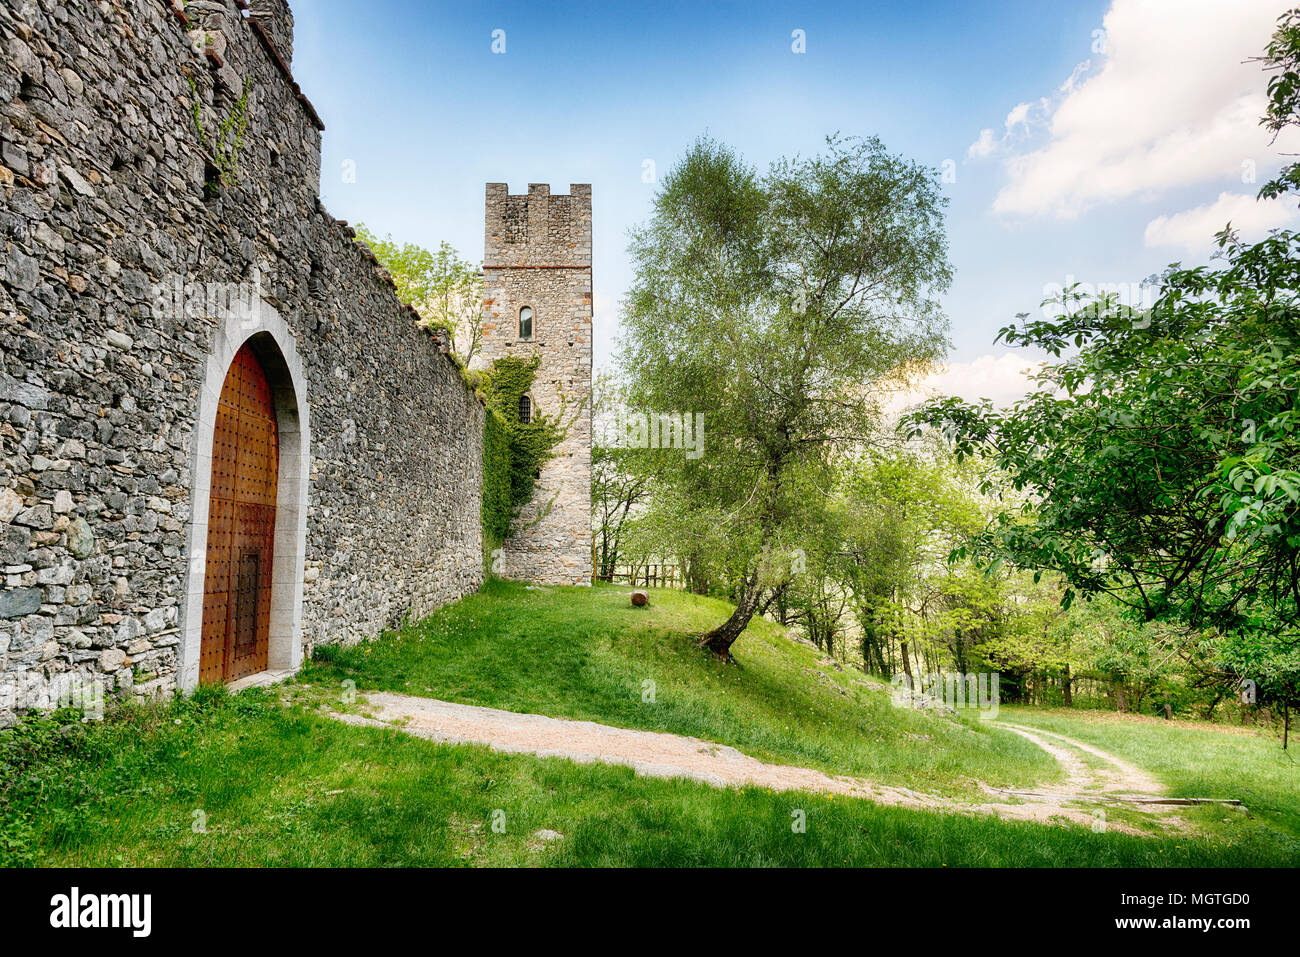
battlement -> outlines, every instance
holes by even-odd
[[[592,213],[590,184],[570,184],[570,194],[552,194],[548,184],[529,184],[528,194],[510,194],[506,183],[487,183],[485,200],[485,268],[534,267],[590,267],[592,262],[591,229]]]

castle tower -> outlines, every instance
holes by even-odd
[[[548,184],[530,184],[527,195],[509,195],[507,183],[488,183],[486,189],[484,276],[485,315],[483,320],[481,358],[484,366],[504,355],[541,356],[529,398],[530,414],[562,415],[568,433],[543,468],[534,497],[517,520],[498,567],[502,577],[548,584],[591,584],[591,492],[592,288],[591,185],[572,184],[569,195],[551,195]]]

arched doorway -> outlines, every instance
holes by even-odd
[[[250,343],[243,343],[230,365],[220,394],[213,436],[199,682],[228,682],[267,670],[268,663],[279,464],[279,438],[274,397],[266,372]]]
[[[302,659],[302,620],[311,439],[307,381],[295,338],[275,308],[259,298],[248,315],[231,311],[220,319],[204,366],[192,443],[190,513],[177,682],[182,691],[194,690],[202,681],[229,681],[242,672],[240,684],[269,682],[296,672]],[[275,462],[264,449],[268,474],[260,478],[258,496],[233,495],[225,478],[241,469],[238,453],[231,467],[228,437],[218,441],[218,415],[223,418],[222,435],[253,422],[264,443],[275,437]],[[218,501],[261,506],[253,521],[273,528],[268,551],[256,551],[256,606],[246,600],[241,617],[239,571],[244,549],[235,539],[234,525],[222,525],[232,513]],[[246,390],[255,368],[261,375],[252,409],[245,399],[245,415],[229,417],[240,402],[223,400],[231,377],[236,376]],[[248,596],[253,570],[251,559],[243,563],[243,595]],[[224,563],[214,562],[209,580],[209,546],[225,555]],[[248,624],[252,614],[258,637],[249,656]],[[237,645],[227,670],[226,641]],[[267,392],[275,430],[268,426]],[[229,631],[233,622],[246,628],[243,633]]]

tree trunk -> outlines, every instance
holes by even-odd
[[[709,582],[704,567],[703,563],[697,560],[692,564],[692,576],[691,589],[692,593],[699,595],[707,595],[709,592]]]
[[[697,552],[692,551],[685,556],[684,562],[686,569],[684,576],[686,583],[686,590],[694,594],[706,595],[709,587],[702,559]]]
[[[916,687],[910,662],[906,640],[901,642],[901,653],[904,672],[908,681],[908,687],[913,690]]]
[[[956,630],[954,630],[952,645],[953,658],[959,673],[964,677],[968,672],[965,649],[965,643]]]
[[[1063,701],[1064,707],[1069,708],[1073,707],[1072,686],[1072,680],[1071,676],[1070,665],[1066,662],[1062,678]]]
[[[699,643],[699,647],[709,650],[715,657],[725,661],[731,658],[729,649],[746,627],[758,608],[759,599],[762,590],[756,573],[753,580],[744,582],[739,594],[735,611],[726,621],[703,636]]]

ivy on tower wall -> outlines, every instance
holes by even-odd
[[[538,413],[532,414],[528,423],[519,420],[520,398],[530,392],[541,358],[509,355],[499,358],[480,374],[479,385],[488,409],[484,431],[482,522],[484,549],[489,553],[505,541],[520,510],[531,500],[541,469],[565,434],[559,417]]]

